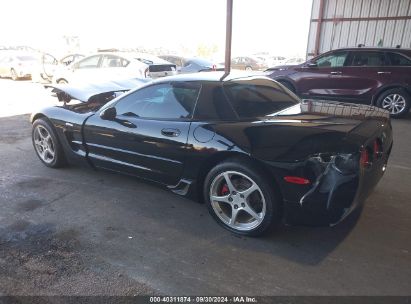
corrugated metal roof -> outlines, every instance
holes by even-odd
[[[323,15],[323,20],[321,27],[319,49],[319,54],[336,48],[357,46],[359,44],[363,44],[367,46],[376,46],[393,47],[400,45],[405,48],[411,48],[411,19],[400,19],[399,17],[407,16],[411,18],[411,0],[324,0]],[[307,51],[308,55],[315,52],[315,46],[316,34],[319,16],[320,4],[321,0],[313,0],[310,29],[308,40]],[[360,18],[385,18],[377,20],[357,20]],[[397,19],[389,20],[389,17],[393,17]]]

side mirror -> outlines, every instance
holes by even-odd
[[[318,67],[317,63],[315,62],[308,62],[306,66],[310,68],[314,68]]]
[[[102,111],[100,114],[101,119],[106,120],[113,120],[115,119],[117,115],[116,109],[115,107],[111,107]]]

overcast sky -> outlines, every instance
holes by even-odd
[[[224,52],[226,5],[226,0],[133,0],[100,1],[58,0],[2,0],[2,12],[0,32],[0,45],[20,44],[49,49],[58,48],[63,42],[62,35],[78,36],[83,47],[134,47],[138,46],[161,47],[179,50],[183,47],[195,49],[201,44],[209,46],[217,46],[220,52]],[[261,51],[269,51],[279,55],[283,54],[290,55],[305,55],[312,0],[234,0],[233,35],[233,54],[243,54]]]

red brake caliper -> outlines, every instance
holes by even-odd
[[[222,187],[220,192],[221,192],[220,194],[221,196],[226,195],[230,192],[229,191],[227,184],[224,184]]]

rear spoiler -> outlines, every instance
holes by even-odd
[[[347,103],[328,100],[324,100],[302,99],[301,106],[302,112],[308,112],[313,114],[317,113],[326,114],[332,115],[338,117],[353,118],[367,118],[382,119],[384,120],[389,119],[389,111],[370,105]]]
[[[63,84],[49,84],[45,85],[45,88],[52,88],[52,92],[55,93],[59,101],[68,102],[73,99],[83,102],[88,102],[91,98],[103,94],[118,93],[123,93],[128,91],[142,86],[151,80],[146,79],[142,79],[132,78],[134,79],[119,80],[103,82],[89,83]]]

